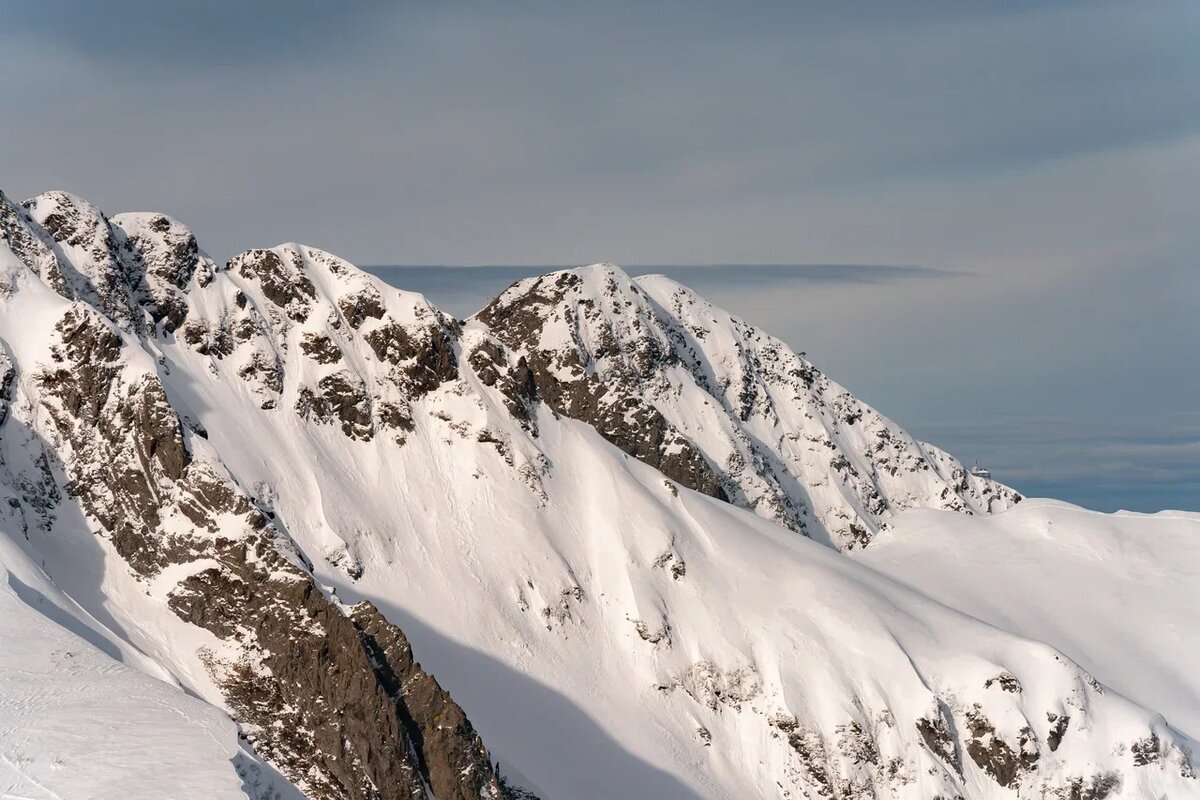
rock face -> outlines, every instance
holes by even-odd
[[[626,382],[649,377],[665,356],[652,346],[634,355],[638,371],[630,375],[600,375],[590,370],[593,360],[620,346],[610,328],[603,328],[596,354],[578,345],[577,339],[561,349],[548,349],[542,346],[548,323],[576,324],[579,315],[592,322],[606,313],[592,302],[565,303],[566,299],[580,290],[585,276],[574,272],[562,272],[537,280],[527,292],[505,303],[500,297],[480,312],[477,319],[490,327],[505,348],[520,355],[506,384],[525,387],[525,398],[543,400],[554,412],[591,424],[605,439],[684,486],[721,499],[728,499],[717,475],[694,444],[680,433],[656,407],[630,392]],[[493,354],[505,352],[493,347]]]
[[[295,243],[246,252],[219,266],[202,252],[187,227],[159,213],[108,217],[68,193],[49,193],[22,205],[0,200],[0,526],[61,561],[71,547],[99,564],[96,613],[123,612],[131,644],[153,654],[171,678],[231,714],[248,744],[310,798],[533,798],[506,781],[484,742],[538,764],[537,792],[586,795],[592,784],[623,787],[610,796],[879,798],[1108,797],[1122,787],[1194,787],[1189,739],[1152,712],[1110,695],[1084,670],[1045,645],[1003,633],[873,575],[836,551],[867,547],[897,512],[917,506],[975,515],[1004,510],[1021,499],[1011,488],[971,475],[948,454],[911,438],[782,344],[662,277],[632,278],[606,264],[519,281],[468,321],[453,320],[418,295],[392,290],[333,255]],[[671,774],[627,757],[642,748],[673,762]],[[554,771],[564,759],[585,774],[593,759],[601,766],[577,784]],[[460,703],[420,665],[399,622]],[[584,746],[558,759],[557,738]],[[496,684],[483,691],[463,677],[480,674]],[[685,772],[704,776],[687,785],[664,780]]]

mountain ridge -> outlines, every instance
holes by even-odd
[[[98,544],[111,577],[93,603],[177,682],[232,714],[252,747],[311,797],[522,797],[504,771],[541,797],[636,795],[656,773],[589,769],[577,762],[590,747],[618,759],[593,730],[528,719],[521,706],[547,707],[531,687],[497,698],[487,688],[507,671],[529,676],[580,707],[675,779],[662,796],[1003,797],[1020,790],[1073,799],[1171,788],[1194,792],[1190,739],[1156,714],[1108,691],[1054,648],[983,624],[850,560],[909,508],[951,510],[966,519],[1013,506],[1019,496],[912,438],[782,345],[663,278],[630,278],[607,264],[522,280],[465,322],[444,315],[419,295],[393,290],[332,255],[296,244],[245,252],[221,267],[205,256],[187,227],[160,214],[106,216],[74,196],[53,192],[18,208],[0,195],[0,298],[4,311],[4,530],[61,573],[73,568],[70,542]],[[432,656],[451,693],[412,660]],[[478,649],[489,661],[447,656],[455,645]]]

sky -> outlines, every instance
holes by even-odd
[[[224,2],[123,0],[99,4],[43,0],[0,5],[0,189],[21,199],[55,187],[81,194],[110,212],[159,209],[186,222],[218,260],[250,247],[300,240],[364,265],[521,265],[500,268],[376,270],[464,316],[513,278],[545,268],[606,261],[666,272],[802,350],[827,373],[905,427],[1021,489],[1105,509],[1200,508],[1200,263],[1200,5],[1193,1],[1033,2],[545,3]]]

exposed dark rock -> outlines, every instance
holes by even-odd
[[[142,224],[140,219],[117,216],[112,223],[135,297],[154,323],[161,322],[165,332],[175,331],[188,315],[188,305],[184,291],[201,264],[201,256],[195,235],[185,226],[160,214],[151,217]]]
[[[343,316],[351,327],[357,329],[369,318],[380,319],[387,313],[378,291],[372,287],[368,287],[356,293],[344,296],[337,301],[337,305]]]
[[[458,375],[452,332],[441,326],[433,325],[413,331],[395,322],[388,322],[367,332],[364,337],[379,360],[402,368],[406,387],[412,391],[414,398],[433,390],[443,382],[456,379]]]
[[[555,367],[544,353],[527,355],[525,383],[533,382],[538,396],[556,413],[588,423],[603,437],[623,451],[658,469],[667,477],[686,487],[720,499],[728,499],[719,477],[693,444],[670,424],[656,408],[633,396],[621,397],[593,374],[587,374],[575,353],[566,363],[576,377],[570,381],[560,380],[555,373]]]
[[[291,269],[286,266],[282,257],[273,250],[249,250],[237,256],[230,263],[230,269],[235,269],[244,277],[258,280],[264,295],[273,303],[283,309],[292,320],[301,321],[307,319],[311,301],[315,296],[315,287],[311,281],[302,271],[302,263]]]
[[[440,686],[435,679],[414,662],[411,647],[401,631],[387,622],[371,604],[362,603],[355,607],[351,615],[368,652],[379,665],[377,672],[380,681],[390,697],[403,697],[405,727],[418,755],[422,773],[436,797],[451,800],[465,800],[478,797],[498,788],[482,742],[461,709]]]
[[[770,720],[770,724],[785,735],[789,746],[797,755],[803,776],[814,786],[817,796],[824,798],[836,796],[829,770],[828,757],[824,742],[818,734],[799,725],[795,717],[779,716]]]
[[[24,220],[31,231],[48,245],[65,245],[78,257],[75,265],[60,251],[44,262],[52,276],[49,284],[64,297],[85,301],[121,327],[139,329],[142,323],[142,315],[134,295],[141,276],[130,273],[130,265],[123,259],[110,223],[97,208],[65,192],[50,191],[24,203]]]
[[[870,531],[858,521],[850,521],[847,525],[846,531],[848,535],[846,539],[846,546],[848,550],[853,550],[859,548],[866,547],[871,541],[873,537]]]
[[[916,728],[923,741],[930,751],[936,755],[949,766],[961,777],[963,773],[961,757],[954,739],[951,735],[949,727],[945,720],[945,712],[940,709],[937,718],[932,720],[925,717],[918,718],[916,722]]]
[[[517,408],[536,396],[555,412],[590,424],[605,438],[625,452],[654,467],[682,485],[721,499],[729,499],[718,475],[697,448],[632,387],[639,380],[647,378],[675,356],[655,339],[646,336],[632,352],[621,352],[628,358],[629,374],[602,380],[586,368],[581,347],[546,351],[541,342],[542,331],[552,313],[565,313],[568,323],[574,325],[575,314],[600,315],[590,297],[577,300],[578,313],[565,300],[583,283],[580,276],[569,271],[539,278],[518,295],[511,288],[476,315],[505,346],[524,356],[515,369],[506,369],[496,346],[473,354],[472,365],[490,385],[499,385]],[[620,350],[611,329],[586,357],[596,361]]]
[[[377,413],[381,424],[386,427],[403,431],[413,431],[414,425],[411,414],[407,407],[385,401],[378,404]],[[402,437],[398,442],[403,443]]]
[[[62,365],[45,370],[36,378],[44,393],[43,403],[57,431],[72,445],[71,478],[66,488],[110,536],[115,548],[139,573],[150,574],[195,548],[191,537],[181,535],[159,536],[155,531],[161,523],[163,508],[169,504],[166,486],[183,478],[191,462],[179,420],[156,376],[148,374],[126,377],[119,358],[121,339],[97,313],[74,305],[56,326],[60,339],[51,352]]]
[[[686,576],[687,571],[685,561],[674,550],[668,549],[658,556],[651,565],[656,569],[664,569],[668,570],[673,580],[677,581]],[[671,545],[674,546],[674,540]]]
[[[138,402],[122,408],[122,413],[116,420],[123,430],[132,431],[134,438],[133,442],[145,472],[155,471],[149,462],[156,461],[157,471],[172,481],[181,480],[185,468],[191,461],[191,456],[186,449],[180,421],[171,406],[160,382],[155,377],[147,376],[132,388],[131,395],[138,397]]]
[[[1012,693],[1022,693],[1022,687],[1020,683],[1014,676],[1007,672],[1002,672],[997,676],[986,680],[984,686],[986,688],[991,688],[994,684],[1004,691]]]
[[[226,338],[231,337],[238,342],[246,342],[260,335],[265,335],[265,331],[260,321],[251,316],[247,316],[235,321],[230,328],[223,325],[220,329],[222,334],[226,334]]]
[[[838,742],[838,748],[852,763],[878,765],[880,758],[878,745],[873,736],[856,721],[837,726]]]
[[[204,355],[210,355],[218,359],[227,357],[233,353],[235,346],[235,340],[228,327],[222,326],[210,327],[206,324],[198,322],[187,322],[182,328],[181,333],[184,341],[198,352]]]
[[[1022,773],[1032,771],[1039,759],[1035,737],[1028,727],[1022,729],[1019,736],[1019,749],[1015,750],[998,735],[993,725],[982,712],[978,705],[966,712],[966,721],[969,735],[965,742],[967,752],[973,761],[1002,787],[1008,787],[1016,783]]]
[[[1161,757],[1161,750],[1160,741],[1156,733],[1151,733],[1149,737],[1134,741],[1130,747],[1133,757],[1134,766],[1143,766],[1157,762]]]
[[[204,462],[191,464],[179,485],[178,509],[198,528],[203,528],[214,534],[218,533],[217,517],[225,513],[252,521],[253,504],[210,465]]]
[[[520,355],[514,368],[508,368],[504,347],[489,339],[475,348],[468,357],[468,363],[484,385],[496,388],[505,399],[505,405],[511,415],[520,422],[525,429],[536,435],[534,406],[538,398],[537,383],[525,357]]]
[[[215,555],[223,566],[189,576],[171,596],[171,607],[184,619],[244,645],[245,655],[237,662],[209,662],[251,744],[315,798],[361,798],[365,800],[423,797],[425,784],[440,798],[504,797],[485,748],[463,713],[435,681],[414,662],[408,640],[369,604],[359,604],[348,616],[326,598],[305,573],[280,556],[265,535],[248,539],[217,539]]]
[[[979,505],[1007,507],[1016,495],[1005,487],[972,478],[940,451],[933,454],[816,370],[808,361],[738,319],[729,320],[723,334],[734,334],[725,353],[706,352],[710,332],[707,317],[717,312],[685,289],[648,293],[615,268],[600,266],[530,278],[513,285],[475,316],[510,352],[504,360],[494,358],[496,375],[476,353],[471,363],[488,385],[504,387],[501,376],[516,357],[525,356],[540,398],[554,412],[588,422],[613,444],[693,488],[725,498],[803,534],[818,520],[841,550],[866,546],[891,514],[916,504],[970,513]],[[694,382],[735,424],[723,431],[728,445],[707,452],[686,437],[698,421],[686,411],[676,420],[673,400],[680,379]],[[830,472],[841,484],[842,500],[812,502],[797,472],[807,472],[798,451],[818,452],[812,444],[829,446]],[[760,434],[738,424],[752,420],[778,426],[786,404],[825,427],[825,436],[799,436],[783,430],[783,442],[759,441]],[[935,471],[944,491],[919,497],[893,480],[907,473]],[[858,451],[835,443],[834,436],[848,426],[874,442]],[[650,431],[652,438],[639,447],[629,429]],[[646,416],[634,420],[623,413],[633,407]]]
[[[96,423],[113,381],[120,370],[118,357],[122,344],[120,336],[101,316],[81,305],[70,308],[55,327],[61,339],[52,348],[52,359],[67,366],[42,374],[43,386],[52,389],[69,414],[91,424]]]
[[[297,412],[304,418],[324,422],[339,421],[344,434],[351,439],[369,440],[374,434],[371,413],[371,398],[365,387],[354,374],[345,369],[319,380],[315,391],[307,387],[301,387],[300,396],[297,402]]]
[[[20,261],[36,275],[42,277],[53,290],[65,297],[72,297],[71,291],[62,273],[62,268],[50,247],[33,233],[30,227],[32,223],[25,210],[11,201],[0,190],[0,238]]]
[[[335,363],[341,359],[343,355],[341,350],[338,346],[329,336],[322,334],[306,333],[300,343],[300,347],[303,352],[317,362],[323,364]]]
[[[274,408],[277,403],[277,399],[283,388],[284,371],[277,357],[260,350],[254,352],[247,363],[238,370],[238,376],[260,391],[262,398],[260,405],[264,409]]]
[[[15,366],[6,354],[0,349],[0,426],[6,420],[10,403],[12,399],[12,389],[16,374]]]
[[[1067,715],[1057,715],[1053,713],[1048,713],[1048,720],[1052,725],[1047,741],[1050,752],[1055,752],[1058,748],[1066,734],[1069,724],[1071,718]]]
[[[658,628],[651,629],[648,624],[641,620],[633,620],[635,629],[641,639],[651,644],[657,645],[661,643],[668,647],[671,645],[671,624],[664,618]]]
[[[1070,778],[1065,784],[1050,791],[1047,796],[1052,797],[1056,800],[1105,800],[1120,790],[1122,782],[1119,774],[1114,772],[1101,773],[1097,772],[1089,778],[1077,777]]]
[[[267,503],[250,498],[217,464],[192,457],[182,425],[157,376],[128,366],[122,351],[161,332],[131,325],[121,309],[124,297],[197,351],[219,358],[238,354],[241,375],[271,408],[285,388],[281,357],[287,356],[292,321],[306,321],[319,301],[298,250],[251,251],[234,260],[241,276],[260,282],[267,304],[238,290],[213,320],[189,319],[183,288],[214,279],[190,232],[163,216],[144,218],[124,240],[108,222],[73,203],[42,219],[47,237],[92,248],[109,272],[72,276],[66,296],[79,299],[57,324],[51,364],[34,377],[45,411],[62,443],[62,464],[42,456],[45,495],[7,498],[10,509],[44,511],[59,502],[55,474],[67,474],[66,489],[136,574],[150,579],[167,567],[208,560],[170,593],[168,605],[182,619],[214,633],[239,654],[228,661],[209,653],[208,666],[252,744],[315,797],[383,798],[434,795],[442,799],[528,795],[504,785],[464,713],[414,660],[407,639],[368,604],[347,610],[312,581],[309,562],[292,544]],[[642,385],[657,380],[665,367],[693,368],[684,351],[704,330],[623,339],[600,323],[597,335],[549,350],[540,346],[546,311],[580,283],[578,275],[565,274],[538,281],[521,297],[496,300],[480,317],[492,329],[465,359],[482,383],[500,392],[509,411],[535,434],[537,405],[586,422],[621,450],[664,472],[670,492],[679,484],[756,508],[775,503],[778,518],[799,516],[779,482],[769,445],[739,438],[736,460],[716,466],[648,400]],[[336,425],[351,439],[371,439],[378,426],[412,430],[412,400],[457,379],[461,327],[448,317],[406,326],[389,317],[379,291],[369,287],[339,299],[324,323],[351,349],[360,337],[385,367],[387,387],[346,368],[297,389],[301,416]],[[871,440],[870,462],[849,458],[827,434],[805,437],[871,515],[892,509],[877,482],[879,475],[932,469],[937,457],[915,457],[862,405],[839,396],[828,404],[834,432],[852,425]],[[1001,786],[1011,787],[1039,764],[1038,742],[1027,726],[1010,745],[977,707],[968,713],[960,745],[947,710],[915,724],[925,746],[962,777],[962,749]],[[839,775],[833,757],[896,775],[898,758],[883,762],[873,734],[857,722],[839,725],[830,740],[789,718],[770,722],[802,762],[806,779],[822,796],[869,797]],[[662,691],[679,688],[710,710],[739,709],[761,691],[753,666],[728,672],[699,661]],[[735,359],[745,372],[707,389],[730,417],[770,416],[772,399],[760,380],[772,355],[739,350]],[[61,266],[44,240],[28,233],[28,221],[0,195],[0,236],[28,267],[46,276]],[[540,612],[549,630],[572,621],[585,593],[574,586],[550,593]],[[303,333],[298,347],[321,365],[351,361],[325,333]],[[1099,800],[1120,784],[1113,774],[1069,782],[1064,797]],[[946,506],[966,511],[955,492],[975,491],[965,470],[954,468],[942,496]],[[1166,758],[1156,734],[1131,745],[1135,766]],[[849,513],[838,530],[850,547],[867,544],[873,531]],[[665,615],[656,627],[631,619],[643,641],[670,646],[672,630]],[[514,466],[508,435],[484,428],[460,434],[492,445]],[[778,489],[747,501],[733,475],[739,469]],[[798,385],[824,393],[830,382],[816,371],[800,366],[789,373]],[[566,311],[569,323],[610,313],[588,297]],[[671,549],[652,563],[678,580],[687,575],[683,558]],[[15,370],[0,351],[0,423]],[[1020,694],[1020,682],[1006,671],[986,681],[985,688]],[[1048,747],[1057,750],[1070,719],[1051,715]],[[356,578],[362,567],[337,554],[324,557]],[[187,429],[205,437],[203,427],[188,420]],[[346,268],[330,263],[330,273],[344,277]]]

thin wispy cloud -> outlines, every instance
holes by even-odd
[[[918,279],[928,280],[967,277],[967,273],[928,267],[888,265],[764,264],[705,264],[701,265],[620,265],[630,275],[663,274],[701,293],[720,292],[731,287],[755,289],[798,290],[807,284],[877,285],[890,282]],[[485,303],[518,280],[566,268],[571,265],[372,265],[363,268],[400,289],[422,293],[440,308],[458,317],[465,317],[479,310]]]

